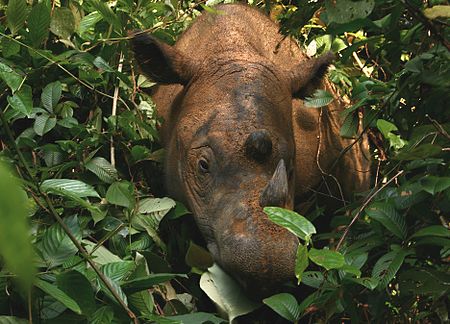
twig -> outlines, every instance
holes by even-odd
[[[31,324],[33,323],[32,310],[32,297],[31,299],[32,295],[31,296],[32,291],[31,288],[28,292],[28,316],[29,324]]]
[[[360,68],[360,70],[367,76],[365,77],[371,78],[371,77],[370,73],[366,70],[365,69],[364,70],[365,66],[361,61],[356,52],[355,50],[352,54],[353,57]]]
[[[95,263],[90,257],[88,253],[64,222],[56,210],[51,200],[46,193],[42,192],[38,183],[36,182],[29,166],[17,145],[11,130],[1,109],[0,110],[0,118],[3,124],[3,126],[14,148],[18,155],[20,161],[32,181],[34,181],[39,192],[46,202],[51,215],[55,218],[57,222],[63,229],[73,243],[77,248],[79,252],[94,270],[99,278],[104,284],[124,310],[126,311],[135,324],[138,324],[139,322],[135,314],[132,312],[121,298],[109,281],[107,277],[103,274]]]
[[[401,174],[403,174],[404,170],[401,170],[388,181],[372,194],[369,196],[353,218],[349,225],[346,228],[343,234],[336,247],[337,252],[340,248],[345,238],[348,234],[350,228],[359,217],[362,212],[377,194],[393,181],[398,178]]]
[[[112,110],[111,115],[114,119],[117,114],[117,104],[119,96],[119,90],[120,80],[119,82],[115,87],[113,99]],[[115,152],[114,139],[114,135],[112,132],[110,140],[110,161],[112,166],[115,167]],[[124,57],[122,52],[120,52],[120,56],[119,60],[118,71],[120,73],[122,72]],[[116,119],[116,123],[117,125],[117,121]]]

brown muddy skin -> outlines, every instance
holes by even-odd
[[[331,60],[330,55],[316,59],[308,59],[291,39],[285,38],[278,33],[278,26],[257,10],[243,5],[221,5],[216,8],[220,14],[205,13],[181,36],[173,48],[145,35],[136,36],[132,42],[136,58],[145,74],[162,84],[153,96],[159,114],[165,121],[161,133],[166,152],[166,187],[172,195],[189,206],[213,256],[220,265],[253,292],[264,294],[280,283],[293,279],[296,250],[299,241],[293,234],[269,221],[261,208],[265,206],[279,206],[292,209],[295,201],[300,206],[324,179],[331,180],[320,171],[328,172],[344,147],[352,142],[339,137],[340,122],[338,113],[344,109],[338,98],[326,109],[305,109],[302,101],[294,96],[318,86]],[[368,184],[369,164],[363,155],[368,146],[364,141],[352,147],[333,171],[347,197],[356,191],[364,190]],[[329,84],[325,82],[321,86],[334,93]]]

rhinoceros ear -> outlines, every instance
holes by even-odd
[[[172,84],[176,83],[186,85],[192,77],[195,72],[195,65],[192,61],[185,58],[183,54],[173,47],[158,40],[154,37],[148,34],[140,32],[131,33],[131,45],[136,59],[140,67],[144,73],[156,82],[166,84]]]
[[[330,64],[334,61],[335,55],[331,52],[327,52],[327,53],[319,57],[305,60],[294,67],[294,68],[291,72],[291,82],[292,92],[294,96],[302,98],[311,95],[314,90],[320,85],[320,82],[326,73]]]

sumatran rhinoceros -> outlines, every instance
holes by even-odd
[[[321,81],[332,60],[332,55],[328,54],[317,58],[307,58],[294,41],[279,34],[277,25],[256,9],[242,5],[221,5],[215,8],[216,13],[205,13],[181,36],[173,47],[143,33],[137,33],[132,40],[133,51],[142,71],[153,80],[161,84],[153,95],[159,114],[165,121],[161,129],[161,138],[166,149],[165,168],[165,185],[172,196],[188,205],[215,261],[241,282],[251,287],[266,287],[294,277],[294,266],[298,240],[293,234],[271,222],[263,211],[264,206],[278,206],[290,209],[305,202],[312,193],[324,192],[324,197],[332,192],[322,188],[340,187],[334,194],[340,197],[348,197],[354,192],[365,188],[368,177],[368,163],[365,159],[366,143],[360,141],[344,155],[340,152],[352,142],[339,137],[340,121],[339,112],[345,108],[327,81]],[[305,108],[301,99],[319,85],[335,95],[335,100],[325,109]],[[322,185],[324,180],[329,182],[327,186]]]

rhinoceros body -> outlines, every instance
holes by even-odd
[[[367,150],[364,140],[353,146],[345,155],[341,156],[341,151],[352,142],[338,136],[341,123],[339,114],[344,108],[338,97],[325,109],[305,108],[300,97],[305,92],[320,86],[335,94],[328,83],[321,80],[331,61],[330,55],[312,59],[307,58],[294,41],[279,34],[277,25],[257,10],[243,5],[223,5],[216,7],[217,14],[205,13],[179,38],[174,47],[168,46],[147,35],[136,36],[133,40],[134,53],[144,73],[161,84],[153,96],[159,114],[165,121],[161,130],[163,143],[166,149],[165,182],[168,190],[176,198],[189,206],[215,260],[227,271],[250,287],[265,287],[293,277],[298,240],[293,234],[269,221],[263,210],[263,206],[278,206],[288,208],[305,205],[311,195],[319,190],[324,196],[334,195],[340,199],[366,188],[368,181],[368,162],[364,154]]]

